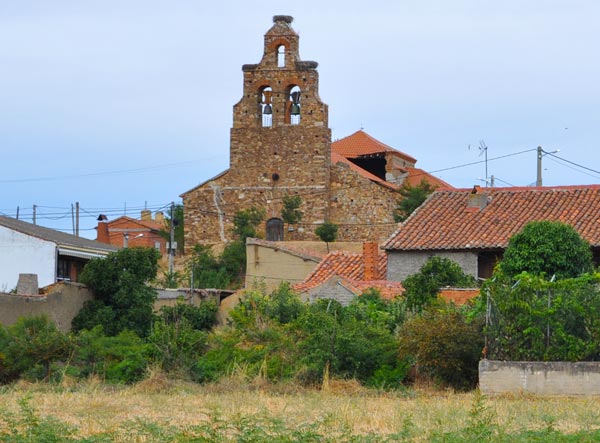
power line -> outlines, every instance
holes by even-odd
[[[600,175],[600,171],[595,170],[585,166],[579,164],[568,160],[558,156],[552,153],[545,153],[550,156],[558,159],[578,167],[595,173]]]

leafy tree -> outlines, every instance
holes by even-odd
[[[320,238],[320,240],[325,242],[327,246],[327,250],[329,251],[329,243],[335,241],[337,237],[338,229],[338,225],[329,222],[325,222],[317,227],[315,230],[315,234]]]
[[[228,288],[232,280],[232,276],[228,272],[226,268],[221,262],[220,258],[215,257],[210,246],[206,245],[195,245],[193,253],[187,263],[187,272],[193,275],[193,283],[194,287],[205,288]]]
[[[397,222],[401,222],[407,219],[415,209],[419,207],[435,189],[435,186],[433,186],[424,179],[417,185],[412,187],[407,181],[403,184],[399,191],[402,197],[398,202],[397,206],[394,212],[394,220]]]
[[[499,265],[500,271],[510,278],[524,272],[536,275],[544,275],[549,278],[554,275],[559,279],[577,277],[593,269],[592,255],[589,244],[583,240],[573,227],[557,221],[535,221],[527,224],[522,231],[512,236],[508,246]]]
[[[233,232],[238,238],[236,239],[245,244],[246,238],[251,237],[257,237],[257,228],[264,219],[266,214],[265,210],[262,208],[250,207],[250,208],[238,211],[234,214],[233,221],[234,226],[233,228]]]
[[[206,301],[197,306],[192,305],[187,303],[179,302],[174,306],[165,306],[160,309],[160,317],[165,324],[174,324],[186,321],[192,329],[201,330],[209,330],[217,323],[216,315],[218,308],[217,304],[213,301]]]
[[[478,376],[478,364],[484,344],[481,321],[468,322],[460,311],[450,305],[442,309],[428,309],[422,314],[406,321],[400,328],[398,334],[401,356],[414,359],[415,364],[419,372],[423,373],[437,381],[460,389],[473,388],[477,382]]]
[[[408,308],[414,311],[420,311],[437,298],[440,288],[448,286],[453,287],[476,287],[476,281],[472,276],[465,274],[460,266],[456,263],[449,259],[435,256],[430,258],[421,268],[419,272],[408,277],[402,282],[405,289],[404,294]]]
[[[102,325],[106,333],[111,336],[119,334],[123,330],[129,329],[144,337],[149,333],[154,318],[153,307],[157,292],[146,284],[156,277],[158,266],[159,252],[153,248],[126,248],[110,254],[104,259],[92,259],[85,267],[81,275],[81,282],[87,285],[94,291],[95,299],[86,303],[72,322],[72,326],[75,331],[83,329],[91,329],[97,325]]]
[[[300,195],[287,195],[283,197],[283,208],[281,214],[282,218],[285,223],[292,224],[296,224],[300,222],[303,216],[303,212],[299,210],[302,202]]]

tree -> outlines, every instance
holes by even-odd
[[[440,257],[432,257],[421,267],[419,272],[409,276],[402,282],[405,289],[404,295],[406,299],[407,307],[415,311],[420,311],[434,300],[439,292],[440,288],[448,286],[453,287],[472,287],[476,286],[476,280],[472,276],[465,274],[460,266],[456,263],[449,259]]]
[[[524,271],[534,275],[544,275],[549,278],[554,275],[558,279],[577,277],[593,269],[592,255],[589,244],[583,240],[573,227],[557,221],[534,221],[526,224],[522,231],[511,237],[507,248],[499,265],[501,272],[508,277],[513,277]]]
[[[246,238],[251,237],[257,237],[257,228],[264,219],[266,214],[265,209],[253,207],[238,211],[234,214],[233,221],[234,226],[232,231],[238,238],[238,240],[245,244]]]
[[[394,220],[397,222],[401,222],[407,219],[411,215],[414,210],[420,206],[435,189],[436,188],[424,179],[417,185],[412,187],[407,181],[403,184],[399,191],[402,197],[402,199],[398,201],[397,207],[394,212]]]
[[[315,234],[323,241],[327,244],[327,249],[329,252],[329,243],[335,241],[337,237],[338,229],[338,225],[329,222],[325,222],[317,227],[315,230]]]
[[[302,202],[300,195],[287,195],[283,197],[283,208],[281,214],[282,218],[285,223],[292,224],[296,224],[300,222],[303,216],[303,212],[299,210]]]
[[[95,299],[86,303],[72,322],[73,330],[91,329],[97,325],[102,325],[105,333],[112,336],[126,329],[132,330],[142,337],[146,336],[149,332],[154,319],[153,308],[157,292],[146,284],[157,276],[159,253],[155,248],[126,248],[110,254],[104,259],[92,259],[85,267],[81,275],[81,282],[87,285],[94,291]]]

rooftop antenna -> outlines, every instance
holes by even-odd
[[[488,148],[483,139],[479,142],[480,157],[483,153],[485,156],[485,181],[486,189],[488,186],[488,155],[487,157]]]

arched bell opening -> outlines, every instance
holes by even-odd
[[[272,116],[273,112],[272,103],[273,92],[271,87],[267,86],[261,89],[259,96],[260,100],[259,104],[260,120],[261,118],[262,127],[272,127],[273,121]]]
[[[288,93],[288,100],[286,108],[286,123],[293,125],[299,125],[301,120],[301,91],[300,87],[296,86],[290,86]]]

